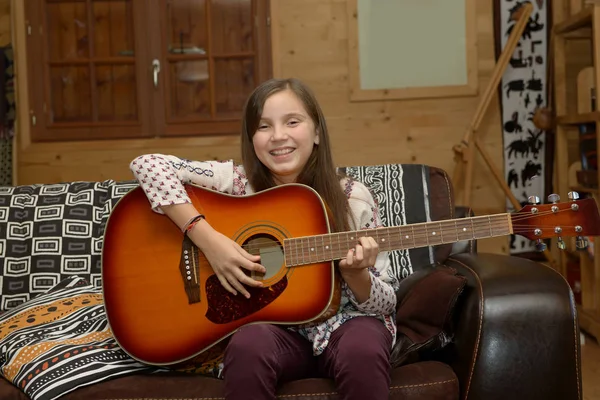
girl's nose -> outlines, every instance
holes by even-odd
[[[271,140],[276,141],[282,140],[286,138],[287,136],[287,130],[284,126],[280,126],[278,127],[274,127],[272,137],[271,135]]]

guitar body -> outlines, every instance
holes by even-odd
[[[223,340],[244,325],[256,323],[295,325],[322,319],[337,311],[339,304],[339,284],[333,261],[290,267],[286,265],[283,249],[284,239],[329,233],[329,221],[326,207],[316,192],[307,186],[294,184],[276,187],[253,195],[243,197],[226,195],[207,189],[186,185],[186,189],[194,205],[214,228],[254,254],[261,254],[261,264],[267,268],[267,274],[255,278],[263,280],[264,288],[250,288],[251,298],[247,299],[240,295],[234,296],[224,290],[203,254],[179,230],[168,217],[152,211],[143,190],[138,187],[121,198],[110,215],[106,228],[102,259],[102,275],[105,306],[110,326],[118,343],[131,357],[147,364],[160,365],[179,364],[192,359]]]

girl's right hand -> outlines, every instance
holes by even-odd
[[[248,271],[254,271],[265,274],[266,270],[259,262],[261,256],[251,254],[245,251],[242,247],[232,240],[214,229],[206,222],[206,221],[202,221],[196,224],[189,234],[192,240],[200,249],[204,254],[214,271],[222,285],[226,290],[235,295],[239,292],[243,294],[247,299],[251,296],[242,283],[251,287],[262,287],[262,283],[252,278],[245,274],[242,268]]]

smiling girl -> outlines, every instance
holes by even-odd
[[[373,228],[381,225],[374,199],[364,185],[336,173],[325,119],[314,95],[308,87],[296,79],[272,79],[261,84],[250,96],[245,106],[241,136],[242,166],[233,162],[191,161],[170,155],[154,154],[143,155],[132,161],[130,167],[146,194],[153,210],[168,216],[203,252],[224,288],[232,293],[250,297],[246,287],[261,287],[261,283],[248,276],[243,270],[265,273],[259,257],[249,254],[234,241],[213,229],[209,223],[210,217],[202,218],[187,196],[183,184],[190,183],[229,194],[243,196],[286,183],[302,183],[316,190],[332,211],[333,232]],[[397,283],[391,272],[389,260],[372,237],[361,237],[338,265],[342,282],[342,298],[337,314],[323,322],[291,327],[267,324],[246,325],[231,336],[224,355],[223,374],[227,399],[275,399],[278,384],[286,381],[318,376],[332,378],[342,399],[388,399],[390,380],[390,351],[395,341],[396,327],[394,318]]]

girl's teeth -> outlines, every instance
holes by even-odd
[[[284,149],[286,150],[279,150],[270,152],[274,155],[282,155],[290,153],[293,150],[289,149]]]

